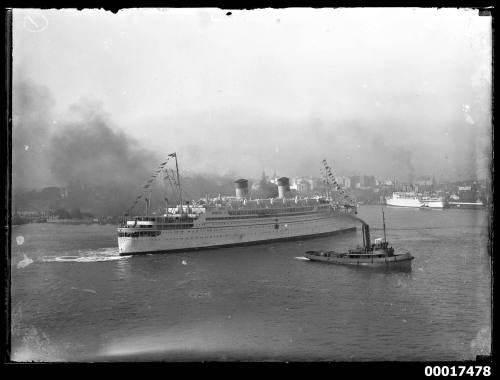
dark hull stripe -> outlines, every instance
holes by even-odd
[[[282,241],[287,241],[300,240],[333,235],[352,232],[356,232],[356,227],[351,227],[345,229],[322,233],[298,236],[279,238],[264,240],[226,244],[202,247],[198,247],[179,249],[168,250],[148,251],[138,252],[120,253],[121,256],[137,255],[152,254],[169,253],[182,252],[226,248],[240,246],[254,245],[265,244],[273,242]]]

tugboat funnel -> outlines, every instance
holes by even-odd
[[[363,232],[363,236],[365,245],[365,248],[370,249],[371,245],[370,237],[369,226],[368,224],[363,224],[362,228]]]

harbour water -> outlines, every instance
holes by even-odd
[[[16,361],[247,360],[322,360],[345,361],[402,360],[463,360],[490,353],[491,317],[491,258],[488,252],[488,213],[484,210],[458,210],[424,211],[416,209],[385,208],[388,239],[393,246],[409,250],[415,258],[409,273],[331,265],[300,260],[306,250],[332,249],[341,250],[362,243],[361,227],[357,232],[323,238],[194,252],[120,257],[116,245],[116,227],[111,225],[86,225],[30,224],[12,227],[11,272],[11,358]],[[370,225],[373,238],[382,236],[381,206],[360,206],[358,215]]]

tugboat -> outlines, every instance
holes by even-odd
[[[369,225],[364,222],[360,219],[362,223],[363,237],[363,247],[358,246],[357,248],[348,250],[348,252],[322,251],[308,251],[304,254],[306,258],[313,261],[318,261],[335,264],[354,265],[362,266],[386,268],[406,270],[411,270],[411,262],[414,258],[409,252],[399,253],[395,253],[394,247],[389,247],[386,237],[385,222],[385,218],[382,210],[384,233],[384,238],[376,238],[372,245],[370,239]]]

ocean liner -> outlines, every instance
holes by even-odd
[[[235,180],[235,196],[207,199],[202,203],[183,203],[177,159],[177,155],[173,153],[169,157],[175,157],[180,204],[172,208],[166,207],[164,215],[158,216],[147,215],[130,217],[118,229],[118,246],[120,255],[126,255],[152,253],[161,253],[223,247],[296,239],[354,231],[359,222],[356,216],[356,203],[334,180],[329,167],[323,162],[331,179],[330,190],[335,183],[335,189],[323,197],[306,198],[290,197],[289,179],[284,176],[278,180],[278,198],[262,199],[250,199],[247,179]]]

